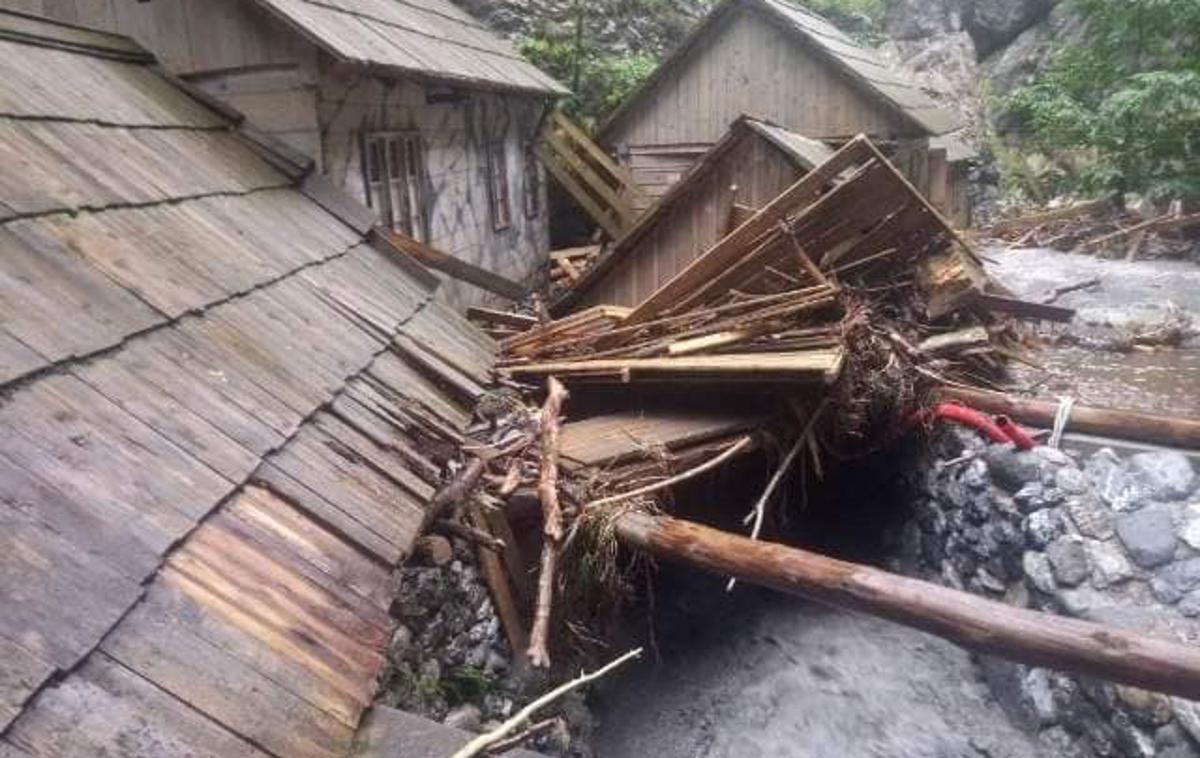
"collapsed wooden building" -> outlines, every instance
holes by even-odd
[[[156,71],[152,57],[128,39],[0,12],[0,146],[5,168],[0,180],[0,679],[0,756],[343,756],[351,749],[362,713],[372,702],[388,639],[392,566],[409,553],[446,458],[454,455],[490,365],[493,343],[434,297],[437,280],[371,232],[354,200],[304,181],[314,166],[296,163]]]
[[[0,0],[0,6],[129,36],[158,57],[165,68],[236,109],[251,124],[310,158],[332,183],[372,207],[388,227],[455,257],[513,280],[523,281],[542,261],[549,246],[544,174],[532,150],[549,106],[566,90],[450,0],[365,0],[331,3],[308,0],[119,0],[98,3],[85,0]],[[453,282],[447,290],[462,303],[486,299],[483,291]]]
[[[722,137],[731,121],[744,114],[769,121],[809,138],[826,141],[837,147],[860,133],[869,136],[944,215],[963,228],[970,220],[966,178],[968,152],[944,136],[960,127],[956,117],[933,101],[912,77],[856,42],[819,15],[788,0],[726,0],[717,6],[600,129],[598,140],[614,152],[650,200],[660,197]]]
[[[745,116],[736,119],[726,134],[620,237],[608,246],[604,256],[552,305],[557,314],[573,307],[604,304],[623,306],[636,306],[704,251],[812,169],[826,160],[834,152],[823,144],[764,121]]]

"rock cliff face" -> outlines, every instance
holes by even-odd
[[[660,56],[668,52],[707,11],[712,4],[712,0],[583,0],[586,35],[603,49],[617,53],[648,51]],[[487,23],[491,28],[515,40],[541,35],[569,37],[574,31],[578,9],[576,0],[455,0],[456,3]]]

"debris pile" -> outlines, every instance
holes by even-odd
[[[1185,232],[1200,225],[1200,213],[1185,213],[1178,204],[1167,213],[1143,215],[1132,210],[1115,207],[1107,198],[1084,201],[1029,215],[1002,220],[983,230],[980,236],[1002,241],[1015,247],[1040,247],[1131,260],[1138,258],[1180,258],[1191,254],[1197,247],[1195,239],[1189,239]]]
[[[1193,689],[1096,650],[1097,634],[1133,647],[1141,643],[1112,630],[1056,622],[945,589],[800,551],[781,552],[754,542],[782,516],[773,502],[795,469],[801,490],[844,457],[868,454],[929,417],[920,410],[948,385],[989,385],[1002,376],[1007,358],[1021,355],[1023,332],[1013,317],[1069,319],[1070,310],[1017,299],[986,275],[968,245],[864,137],[852,141],[726,235],[635,307],[598,306],[552,321],[545,319],[502,340],[497,382],[506,389],[482,403],[465,460],[427,508],[430,525],[478,543],[481,571],[517,665],[546,669],[606,657],[604,621],[632,592],[637,573],[618,550],[618,542],[649,555],[680,558],[721,574],[772,579],[774,585],[928,627],[932,618],[957,618],[936,628],[949,638],[983,650],[1045,660],[1042,650],[1051,638],[1068,641],[1057,655],[1064,668],[1191,693]],[[751,540],[664,516],[662,498],[673,488],[756,448],[780,451],[773,473],[744,515]],[[1149,642],[1148,661],[1181,655],[1178,648]],[[691,409],[677,410],[663,399],[671,395],[695,395]],[[985,618],[993,633],[980,638],[972,633]],[[1200,670],[1200,657],[1189,655],[1183,665]],[[672,391],[683,382],[696,393]]]
[[[594,569],[592,587],[627,580],[616,567],[615,539],[604,531],[617,511],[657,509],[656,495],[767,442],[785,453],[776,474],[746,516],[751,535],[760,536],[777,486],[799,458],[819,477],[825,457],[859,453],[906,430],[930,390],[949,383],[987,384],[1002,374],[1005,358],[1020,351],[1021,336],[1008,314],[1042,316],[1039,304],[1019,302],[987,277],[964,240],[942,219],[865,137],[858,137],[749,218],[637,307],[598,306],[506,336],[501,342],[500,381],[530,397],[545,386],[545,404],[539,411],[516,402],[481,431],[474,456],[434,502],[481,498],[486,509],[507,513],[515,532],[526,538],[516,558],[511,535],[502,535],[501,562],[518,564],[497,572],[496,582],[522,588],[492,587],[510,600],[496,603],[515,649],[524,649],[535,666],[547,666],[556,643],[548,635],[556,598],[590,590],[573,587],[581,564]],[[674,415],[653,403],[634,408],[601,405],[589,420],[560,424],[568,387],[585,397],[596,385],[650,390],[668,381],[768,397],[766,413],[755,416],[698,411]],[[474,315],[509,330],[535,319],[476,311]],[[588,560],[565,555],[587,541]],[[627,432],[631,424],[651,442]],[[527,575],[537,563],[535,588]]]

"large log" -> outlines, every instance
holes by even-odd
[[[655,556],[815,600],[825,604],[872,614],[943,637],[968,649],[1032,665],[1053,668],[1192,699],[1200,699],[1200,648],[1084,621],[1022,609],[949,588],[777,544],[762,543],[686,521],[629,512],[616,520],[616,535],[622,543]]]
[[[1152,415],[1137,412],[1075,405],[1070,414],[1067,430],[1126,440],[1191,449],[1200,449],[1200,420]],[[977,409],[995,414],[1004,414],[1024,424],[1046,428],[1053,427],[1058,403],[1016,397],[1002,393],[958,387],[946,387],[941,390],[942,397],[959,401]]]

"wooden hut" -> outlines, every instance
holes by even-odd
[[[723,137],[702,156],[623,236],[614,242],[606,254],[554,308],[559,312],[578,305],[609,304],[635,306],[725,235],[741,219],[768,202],[833,153],[827,146],[765,121],[745,116],[736,119]]]
[[[490,340],[434,297],[435,281],[421,267],[368,239],[354,200],[314,188],[303,167],[162,76],[147,53],[129,39],[0,12],[0,250],[0,683],[0,755],[66,758],[196,756],[330,758],[351,754],[361,715],[371,706],[389,639],[393,565],[410,552],[441,471],[467,424],[493,353]],[[393,755],[394,746],[378,745],[354,755]]]
[[[320,169],[337,184],[371,206],[387,225],[456,257],[514,279],[521,279],[543,260],[549,245],[544,175],[530,149],[550,100],[566,91],[450,0],[357,0],[353,3],[310,0],[104,0],[0,0],[0,6],[128,35],[156,55],[169,70],[234,106],[253,124],[316,160]],[[481,300],[481,291],[452,287],[463,301]]]
[[[727,125],[742,113],[769,120],[799,134],[836,145],[862,133],[884,148],[915,185],[948,212],[956,189],[941,185],[962,174],[948,167],[945,147],[930,144],[930,139],[958,129],[956,117],[936,104],[914,79],[855,42],[823,18],[787,0],[725,0],[710,13],[640,89],[634,92],[602,127],[598,139],[614,152],[649,198],[659,197],[722,136]],[[965,209],[959,209],[955,223],[967,223]]]

